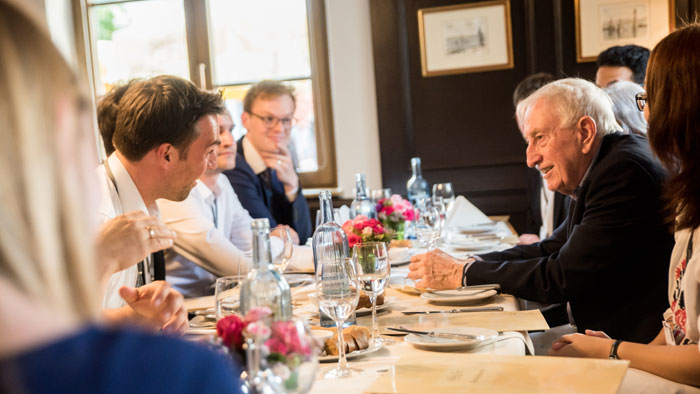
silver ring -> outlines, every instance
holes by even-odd
[[[282,164],[282,161],[278,159],[276,163],[278,166]]]
[[[147,232],[148,230],[149,238],[154,238],[156,234],[154,229],[149,226],[147,226],[146,228]]]

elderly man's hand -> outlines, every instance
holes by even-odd
[[[161,330],[166,333],[184,333],[188,325],[187,312],[184,306],[184,297],[178,292],[170,287],[168,283],[164,281],[156,281],[149,284],[136,288],[126,286],[122,286],[119,290],[120,296],[126,301],[128,305],[136,314],[136,320],[147,327],[157,330]]]
[[[612,339],[602,337],[598,335],[585,335],[577,333],[562,336],[553,343],[548,353],[551,356],[574,357],[597,358],[607,358],[613,343]]]
[[[409,268],[408,278],[416,281],[416,287],[422,288],[441,289],[454,289],[462,286],[462,275],[464,266],[467,262],[452,257],[439,249],[435,249],[426,253],[413,256]]]

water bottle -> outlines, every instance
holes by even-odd
[[[319,192],[321,223],[314,232],[312,240],[312,249],[315,269],[326,259],[332,259],[336,261],[340,261],[350,257],[350,253],[347,238],[345,233],[341,226],[335,223],[333,214],[332,201],[332,193],[328,190]],[[320,325],[323,327],[335,327],[335,321],[319,309]],[[344,326],[356,324],[356,316],[354,312],[345,322]],[[338,278],[339,281],[344,278]]]
[[[274,268],[271,256],[269,235],[270,229],[268,218],[252,219],[251,226],[253,237],[253,267],[241,286],[240,295],[240,306],[241,312],[244,316],[251,308],[266,306],[270,308],[273,321],[287,321],[292,319],[292,308],[290,287],[285,278]]]
[[[352,201],[350,209],[350,217],[354,218],[359,215],[363,215],[369,218],[376,218],[376,208],[369,197],[366,185],[366,178],[364,173],[355,173],[356,184],[355,199]]]
[[[415,206],[419,200],[430,197],[428,184],[421,174],[421,160],[418,156],[411,159],[412,175],[407,184],[407,193],[409,201]]]

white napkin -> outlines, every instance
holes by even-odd
[[[350,209],[347,205],[343,205],[339,208],[338,209],[339,217],[337,218],[340,225],[342,226],[346,221],[350,219]]]
[[[311,247],[305,246],[295,245],[292,258],[285,272],[314,272],[313,261],[313,255]]]
[[[492,221],[482,212],[464,197],[462,196],[457,196],[453,204],[452,208],[448,213],[446,219],[446,227],[466,227],[478,224],[488,223]]]

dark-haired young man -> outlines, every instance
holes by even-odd
[[[116,150],[98,169],[100,186],[104,193],[98,209],[99,216],[106,221],[129,211],[141,211],[148,215],[159,217],[156,200],[162,198],[177,201],[184,200],[206,169],[214,167],[216,162],[215,148],[220,142],[218,135],[217,114],[224,109],[221,96],[202,91],[189,81],[174,76],[159,76],[134,83],[124,93],[119,103],[112,141]],[[182,295],[171,289],[165,281],[164,261],[161,252],[141,262],[111,275],[106,286],[103,314],[108,321],[131,320],[157,330],[180,331],[187,322]],[[145,228],[144,237],[157,237],[153,229]]]
[[[598,87],[604,88],[617,81],[631,81],[643,86],[645,77],[647,64],[650,55],[650,51],[646,48],[635,45],[626,45],[624,46],[613,46],[600,53],[597,60],[597,69],[595,82]]]

